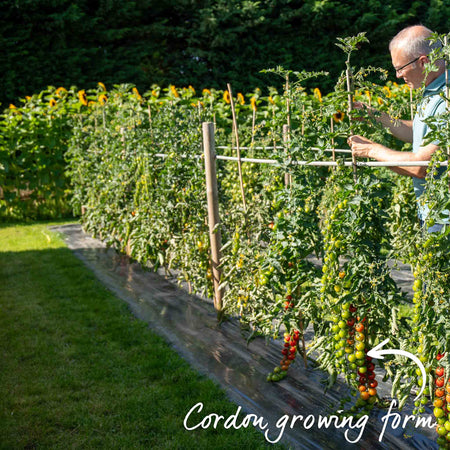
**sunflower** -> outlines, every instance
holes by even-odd
[[[143,101],[143,99],[136,87],[133,87],[132,90],[135,95],[136,95],[137,99],[141,102]]]
[[[270,97],[269,95],[268,99],[271,104],[274,104],[274,101],[271,95]]]
[[[196,93],[196,92],[193,86],[189,85],[188,88],[189,89],[193,92],[194,96]]]
[[[52,98],[49,103],[49,106],[52,107],[56,106],[57,103],[55,99]]]
[[[9,109],[17,109],[15,105],[14,104],[10,104],[9,107]]]
[[[322,96],[321,92],[319,88],[315,88],[313,91],[314,96],[320,101],[318,102],[322,102]]]
[[[230,104],[230,96],[228,91],[226,91],[228,90],[224,91],[223,96],[223,100],[226,102],[224,103]]]
[[[242,105],[244,105],[245,104],[245,100],[243,95],[241,94],[243,93],[238,93],[237,96],[237,101]]]
[[[393,95],[392,94],[389,87],[388,86],[384,86],[382,89],[385,93],[386,97],[389,98]]]
[[[256,111],[257,107],[256,106],[256,99],[255,97],[251,97],[250,101],[252,109],[252,110]]]
[[[333,113],[333,119],[335,123],[338,123],[343,121],[345,116],[345,113],[341,111],[337,111],[334,115]]]
[[[101,82],[98,82],[98,87],[101,88],[102,91],[106,91],[107,90],[105,84]]]
[[[105,94],[101,94],[98,98],[99,103],[104,104],[107,102],[107,96]]]
[[[379,105],[383,105],[384,104],[384,100],[380,97],[377,97],[377,101]]]
[[[369,102],[371,102],[371,97],[372,99],[370,91],[366,90],[365,93],[366,96]]]
[[[95,106],[96,102],[95,104],[95,101],[89,101],[88,104],[89,107]]]
[[[89,105],[88,104],[87,97],[85,91],[86,90],[80,90],[78,93],[78,97],[80,102],[85,106]]]
[[[60,87],[56,89],[55,93],[58,97],[62,98],[61,97],[67,93],[67,91],[64,87]]]
[[[212,95],[211,91],[210,90],[205,88],[204,90],[203,88],[202,94],[203,96],[207,96],[208,94],[208,96]]]
[[[159,91],[155,89],[153,90],[152,91],[152,96],[158,98],[159,94]]]
[[[177,98],[179,97],[179,95],[175,86],[174,85],[170,85],[170,90],[173,96]]]

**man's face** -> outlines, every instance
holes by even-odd
[[[421,87],[424,77],[424,61],[422,61],[428,57],[422,55],[418,58],[410,58],[406,56],[401,47],[393,48],[391,52],[391,57],[393,66],[396,71],[396,75],[398,78],[402,78],[409,87],[415,89]]]

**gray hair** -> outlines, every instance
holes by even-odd
[[[406,28],[400,31],[391,41],[389,45],[389,49],[391,52],[393,48],[401,48],[409,58],[416,58],[422,55],[428,55],[433,50],[442,46],[439,41],[431,43],[429,39],[433,33],[431,30],[421,25],[414,25]]]

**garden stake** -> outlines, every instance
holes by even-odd
[[[222,291],[220,287],[221,271],[220,265],[221,255],[220,249],[222,248],[221,239],[218,193],[216,169],[216,159],[214,135],[214,124],[210,122],[205,122],[202,124],[203,134],[203,141],[205,161],[206,188],[207,194],[208,218],[211,254],[211,261],[214,289],[214,306],[217,312],[218,321],[221,321],[223,314]]]
[[[148,104],[148,113],[150,129],[150,134],[153,139],[153,133],[152,122],[151,107],[149,102]]]
[[[284,124],[286,125],[283,125],[283,141],[285,145],[285,152],[287,157],[289,157],[288,151],[289,143],[289,125]],[[292,180],[291,176],[287,171],[285,174],[285,185],[286,187],[291,186],[292,182]]]
[[[334,137],[331,138],[332,154],[332,159],[335,163],[336,159],[335,144]],[[332,116],[330,119],[330,130],[333,135],[334,132],[334,121]],[[333,169],[334,171],[334,168]]]
[[[448,72],[448,63],[447,58],[444,58],[444,70],[445,74],[446,94],[446,108],[448,112],[449,106],[449,100],[450,90]],[[448,163],[450,163],[450,145],[447,145],[447,151]],[[444,38],[444,47],[447,47],[448,43],[447,38],[447,34]],[[450,193],[450,177],[448,181],[449,182],[448,189]],[[448,129],[449,125],[447,122],[447,127]]]
[[[244,212],[248,211],[247,210],[244,188],[243,183],[242,166],[240,152],[239,141],[239,137],[236,117],[234,103],[232,94],[231,85],[227,84],[228,89],[230,97],[230,103],[232,111],[234,130],[235,139],[236,145],[236,149],[238,161],[238,170],[241,192],[242,200],[243,202]]]
[[[352,76],[350,67],[347,67],[346,72],[347,87],[348,93],[348,112],[350,124],[350,128],[352,128],[352,120],[351,113],[353,109],[353,104],[352,95],[353,89],[351,76]],[[355,157],[352,152],[353,174],[354,182],[357,183],[356,161],[356,157]]]

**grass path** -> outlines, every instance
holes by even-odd
[[[266,442],[261,434],[250,428],[238,430],[211,429],[187,432],[183,426],[184,416],[199,401],[205,405],[201,417],[213,411],[226,417],[236,412],[237,406],[229,402],[224,393],[212,382],[191,369],[164,341],[149,330],[146,324],[134,318],[125,304],[102,286],[56,235],[49,231],[44,223],[28,225],[0,225],[0,449],[90,448],[125,449],[253,449],[266,448]]]

